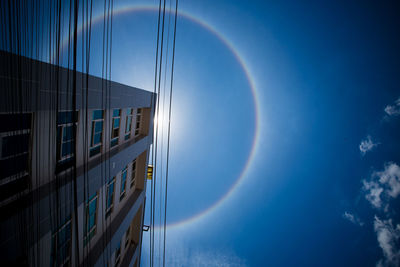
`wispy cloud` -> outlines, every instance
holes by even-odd
[[[343,216],[343,218],[348,220],[354,224],[361,226],[365,225],[364,224],[364,222],[362,222],[359,217],[346,211],[342,216]]]
[[[371,138],[370,136],[366,136],[368,137],[364,140],[362,140],[359,146],[360,152],[363,154],[361,155],[365,155],[365,153],[371,150],[378,145],[378,143],[374,143]]]
[[[383,187],[380,186],[380,184],[374,181],[369,181],[363,180],[363,188],[366,192],[365,198],[376,208],[381,208],[382,204],[382,202],[381,195],[383,191]]]
[[[378,171],[373,173],[369,181],[363,180],[363,189],[366,193],[365,196],[367,200],[371,203],[371,205],[378,209],[383,207],[387,210],[388,201],[392,198],[397,198],[400,194],[400,167],[395,163],[390,162],[386,163],[383,171]]]
[[[390,116],[395,116],[400,115],[400,98],[398,98],[393,105],[387,105],[385,108],[385,112]]]
[[[377,266],[400,266],[400,249],[399,245],[400,237],[400,224],[395,225],[394,227],[391,219],[387,220],[381,220],[375,215],[374,224],[374,229],[377,236],[377,240],[383,252],[384,258],[380,260],[377,264]]]
[[[390,197],[395,198],[400,195],[400,168],[397,164],[393,163],[390,163],[385,165],[385,167],[384,171],[374,173],[379,177],[379,182],[382,184],[387,185],[387,192]]]

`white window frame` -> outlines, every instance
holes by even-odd
[[[85,232],[85,239],[90,239],[85,243],[88,244],[90,240],[96,233],[97,224],[98,206],[98,201],[97,203],[98,198],[98,194],[96,191],[96,196],[91,199],[86,205],[86,217]],[[89,221],[90,213],[89,215],[89,210],[90,204],[94,201],[96,201],[95,221],[95,222],[92,228],[88,230],[87,228]],[[94,233],[91,237],[91,233],[94,232]]]
[[[91,150],[96,149],[94,148],[100,147],[100,153],[99,151],[100,155],[102,151],[103,138],[104,126],[105,128],[104,121],[105,111],[103,110],[102,109],[103,115],[101,119],[97,119],[93,120],[92,118],[91,140],[90,149]],[[100,142],[98,144],[94,145],[94,137],[96,133],[95,130],[95,126],[96,122],[99,122],[102,121],[102,125]],[[92,113],[92,117],[93,119],[93,112],[96,110],[93,110]],[[95,156],[94,154],[93,156]]]
[[[121,124],[121,109],[112,109],[112,117],[111,132],[110,147],[113,140],[119,140]],[[119,123],[118,127],[114,128],[114,121],[117,119],[119,119]],[[115,129],[118,129],[118,135],[116,137],[112,137],[113,133]],[[119,110],[119,116],[114,116],[114,110]],[[117,144],[115,145],[118,145],[118,141]]]
[[[121,174],[121,178],[120,193],[120,201],[125,197],[127,189],[126,191],[126,181],[128,177],[127,176],[128,172],[127,174],[127,167],[126,167],[122,170]],[[123,175],[125,171],[126,173],[126,175],[124,185],[124,191],[121,191],[123,182]]]
[[[127,112],[130,111],[130,113],[127,113],[126,117],[125,126],[125,139],[128,135],[129,137],[125,140],[129,140],[131,138],[133,122],[134,118],[134,110],[133,108],[129,108],[128,107]],[[128,128],[127,126],[128,120],[129,117],[131,121],[129,129]]]
[[[62,161],[73,157],[74,155],[72,151],[72,153],[67,155],[63,157],[62,154],[63,136],[65,126],[66,127],[75,125],[74,124],[74,123],[69,123],[65,124],[61,124],[57,125],[57,127],[61,127],[61,134],[60,143],[58,144],[59,148],[59,161]],[[75,124],[76,126],[77,124],[76,122]],[[77,129],[76,127],[75,129]]]
[[[140,131],[142,127],[142,118],[143,110],[142,108],[138,108],[136,111],[135,129],[135,138],[139,136],[140,135]],[[139,125],[137,128],[137,123],[139,123]]]
[[[107,218],[110,215],[111,215],[113,207],[114,207],[115,190],[116,181],[115,177],[112,178],[110,182],[107,183],[106,194],[106,210],[105,214]],[[112,202],[110,206],[111,207],[107,207],[108,200],[108,196],[109,190],[108,190],[111,183],[115,183],[114,184],[112,195]],[[108,213],[108,216],[107,215]]]

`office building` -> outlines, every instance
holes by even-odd
[[[143,223],[146,185],[146,175],[153,129],[153,93],[78,72],[74,75],[71,70],[4,52],[0,52],[0,229],[0,249],[2,265],[55,266],[139,266]]]

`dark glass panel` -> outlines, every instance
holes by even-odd
[[[93,113],[93,120],[99,119],[103,119],[103,110],[94,110]]]
[[[113,112],[113,117],[117,117],[121,115],[120,114],[121,110],[119,109],[114,109]]]
[[[21,172],[29,170],[28,169],[28,154],[23,154],[18,156],[6,159],[0,160],[0,178],[5,178],[9,176],[17,174]]]
[[[69,126],[65,126],[63,129],[63,141],[73,140],[71,139],[73,139],[74,127],[73,125]]]
[[[57,124],[64,124],[73,123],[74,119],[74,112],[72,111],[60,111],[62,112],[58,112],[57,120]],[[78,111],[75,111],[75,121],[79,120],[78,119]]]
[[[97,146],[97,147],[90,149],[90,156],[93,156],[100,153],[100,147],[102,146]]]
[[[6,157],[25,152],[28,152],[29,148],[29,145],[30,135],[28,132],[27,134],[23,134],[4,137],[2,139],[2,157]]]
[[[18,130],[31,129],[31,120],[32,114],[30,113],[27,113],[23,114],[0,114],[0,132],[5,132],[14,131]]]
[[[95,132],[97,133],[102,131],[103,127],[103,121],[97,121],[99,122],[95,122]]]

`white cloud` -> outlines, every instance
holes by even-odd
[[[385,112],[390,116],[395,116],[400,115],[400,98],[399,98],[395,101],[394,105],[387,105],[385,108]]]
[[[372,141],[370,136],[367,136],[367,139],[363,140],[359,146],[359,148],[362,154],[365,155],[365,153],[371,150],[376,146],[379,144]]]
[[[365,198],[376,208],[381,208],[382,204],[382,202],[381,195],[383,191],[383,188],[376,182],[372,181],[368,182],[364,180],[363,181],[363,189],[367,192]]]
[[[396,198],[400,193],[400,168],[397,164],[393,163],[390,163],[385,165],[385,167],[384,171],[375,173],[379,178],[379,182],[382,184],[386,184],[388,188],[388,195],[392,197],[392,198]]]
[[[365,197],[374,207],[379,209],[384,206],[386,211],[388,208],[388,201],[392,198],[397,198],[400,194],[400,167],[395,163],[390,162],[385,164],[384,170],[373,173],[370,181],[363,180],[363,189],[366,193]]]
[[[361,226],[365,225],[364,224],[364,222],[362,222],[359,217],[346,211],[342,216],[343,216],[343,218],[348,220],[354,224]]]
[[[391,219],[387,220],[381,220],[375,215],[374,225],[374,229],[376,233],[378,242],[383,252],[384,258],[377,263],[377,266],[400,266],[400,249],[399,245],[400,237],[400,224],[395,225],[394,227]]]

